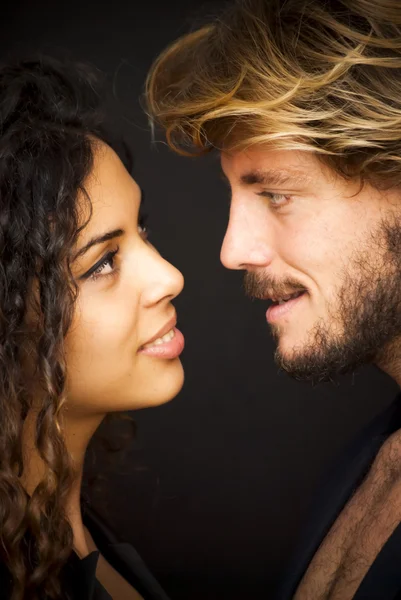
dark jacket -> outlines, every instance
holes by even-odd
[[[389,407],[369,424],[344,451],[340,458],[325,476],[313,501],[306,527],[302,530],[298,545],[287,570],[283,575],[282,584],[274,597],[275,600],[291,600],[308,566],[321,543],[342,510],[369,470],[381,446],[391,434],[401,427],[401,395]],[[353,600],[401,600],[401,524],[399,524],[379,553],[356,592]]]

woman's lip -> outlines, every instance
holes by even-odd
[[[178,357],[182,352],[184,348],[185,344],[184,337],[180,330],[173,326],[174,333],[174,337],[169,341],[158,345],[140,349],[138,353],[144,354],[149,356],[162,358],[167,359],[173,359]]]
[[[174,317],[168,321],[166,325],[161,329],[151,338],[147,341],[141,345],[140,350],[145,346],[152,343],[157,339],[162,337],[168,333],[175,327],[177,323],[177,318],[175,314]]]

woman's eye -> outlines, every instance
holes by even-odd
[[[95,279],[100,275],[104,275],[108,274],[112,272],[114,267],[114,261],[115,253],[113,252],[109,252],[106,256],[102,264],[92,273],[92,277]]]
[[[106,254],[87,272],[81,276],[81,279],[87,279],[96,280],[100,277],[112,275],[116,272],[115,265],[115,257],[120,249],[118,247],[116,250],[110,251]]]

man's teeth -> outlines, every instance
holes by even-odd
[[[172,330],[160,338],[157,338],[154,342],[144,345],[143,348],[144,349],[163,344],[168,342],[172,340],[175,336],[175,333],[173,328]]]
[[[275,302],[279,304],[280,305],[284,304],[286,302],[291,299],[294,299],[300,296],[303,292],[297,292],[293,294],[279,299],[274,299],[273,302]]]

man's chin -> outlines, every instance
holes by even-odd
[[[301,353],[295,352],[293,348],[285,348],[283,343],[279,343],[275,351],[274,359],[276,364],[279,368],[283,370],[290,376],[297,378],[300,378],[297,374],[299,370],[299,364],[305,364]]]
[[[277,359],[283,362],[291,362],[300,360],[302,361],[307,349],[305,344],[299,338],[294,340],[294,336],[290,336],[288,332],[273,332],[273,338],[276,344],[276,348],[275,355]]]
[[[317,382],[329,381],[332,377],[330,372],[329,374],[321,364],[319,368],[314,363],[301,355],[290,353],[284,354],[277,349],[275,353],[275,364],[289,376],[298,381]]]
[[[333,346],[332,351],[325,352],[321,349],[305,348],[303,352],[301,348],[297,352],[293,351],[283,351],[279,345],[275,353],[275,361],[278,367],[284,371],[291,377],[299,381],[306,381],[314,383],[312,384],[335,381],[337,377],[351,373],[355,371],[368,361],[355,358],[356,357],[347,356],[346,349]]]
[[[278,328],[272,331],[273,337],[276,343],[275,360],[277,366],[293,378],[300,381],[319,382],[331,381],[338,375],[343,374],[352,370],[352,360],[347,364],[349,357],[344,346],[343,340],[338,337],[334,340],[325,333],[315,328],[314,334],[303,332],[304,335],[299,335],[295,332]]]
[[[277,340],[277,345],[274,357],[278,367],[284,371],[291,377],[300,381],[319,382],[330,381],[338,373],[335,365],[331,363],[330,357],[316,347],[291,340],[286,336],[282,336]]]

